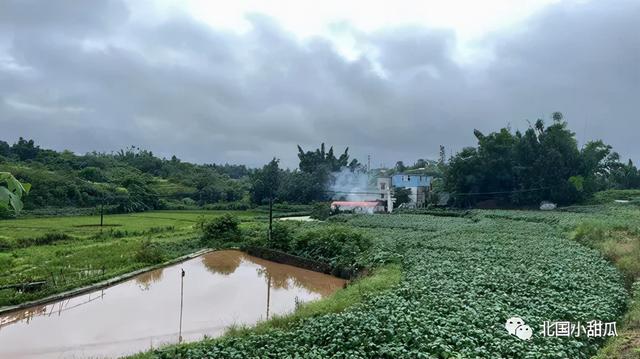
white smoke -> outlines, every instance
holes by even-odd
[[[341,168],[343,169],[339,172],[332,173],[332,179],[329,188],[329,193],[334,200],[361,201],[371,201],[380,199],[379,191],[372,182],[368,174],[357,171],[353,172],[348,168]]]

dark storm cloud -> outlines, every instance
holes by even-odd
[[[638,19],[640,5],[620,2],[555,5],[534,16],[512,33],[492,33],[479,44],[495,55],[489,64],[459,64],[452,60],[456,45],[454,32],[420,27],[400,27],[364,34],[351,30],[359,46],[374,49],[375,54],[347,62],[328,40],[317,37],[302,41],[282,29],[273,19],[258,15],[247,16],[253,29],[244,34],[215,30],[186,16],[176,15],[161,23],[148,26],[131,20],[126,5],[115,1],[91,2],[90,9],[75,2],[59,2],[47,9],[49,3],[16,1],[0,4],[0,139],[12,141],[19,136],[32,137],[45,146],[82,152],[92,150],[111,151],[134,143],[166,156],[174,155],[198,162],[240,162],[258,165],[277,155],[288,165],[295,165],[295,145],[311,146],[323,142],[350,147],[363,161],[370,152],[376,163],[436,155],[439,143],[455,150],[473,143],[472,128],[491,131],[507,124],[523,129],[525,122],[561,109],[581,139],[601,136],[625,155],[640,156],[633,134],[640,132],[636,102],[640,92]]]

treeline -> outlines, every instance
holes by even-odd
[[[96,152],[80,155],[67,151],[60,152],[41,148],[31,140],[21,138],[12,145],[0,140],[0,171],[11,172],[20,182],[32,184],[31,191],[25,201],[25,209],[30,211],[46,209],[45,213],[60,213],[59,208],[90,208],[104,205],[111,212],[137,212],[156,209],[186,209],[190,208],[243,209],[266,204],[271,197],[278,203],[304,204],[329,200],[332,196],[325,191],[333,173],[345,168],[355,171],[364,171],[364,167],[356,160],[349,158],[348,149],[336,156],[332,147],[326,150],[324,143],[317,149],[305,152],[298,146],[299,169],[292,170],[280,168],[278,159],[274,159],[262,168],[252,169],[242,165],[194,164],[182,161],[173,155],[170,159],[156,157],[151,151],[133,147],[113,153],[100,153]],[[4,211],[0,216],[11,215],[10,211]]]
[[[611,188],[618,189],[640,188],[640,173],[631,160],[626,163],[620,161],[620,156],[608,145],[599,140],[586,143],[583,147],[579,149],[574,133],[570,131],[561,113],[555,112],[551,126],[546,126],[543,120],[539,120],[523,133],[519,131],[513,133],[508,127],[486,135],[477,130],[473,131],[478,141],[478,146],[465,148],[450,159],[445,170],[445,189],[452,193],[454,204],[461,206],[472,206],[485,201],[491,201],[496,205],[526,206],[531,205],[538,205],[543,201],[549,201],[564,205],[576,203],[588,198],[595,192]]]
[[[32,189],[25,201],[25,209],[30,210],[48,207],[90,207],[105,204],[114,212],[130,212],[173,207],[201,205],[222,202],[234,202],[248,200],[249,181],[251,170],[243,165],[199,165],[183,162],[174,156],[170,159],[158,158],[152,152],[134,147],[111,154],[95,152],[83,155],[77,155],[68,151],[59,152],[41,148],[32,141],[21,138],[12,145],[0,140],[0,171],[10,172],[21,181],[32,185]]]
[[[327,151],[323,142],[320,147],[313,151],[305,151],[298,145],[299,169],[292,170],[279,168],[279,160],[275,158],[262,168],[255,171],[251,177],[251,186],[250,193],[252,202],[256,204],[267,203],[270,198],[280,202],[297,203],[306,204],[331,200],[332,193],[327,192],[328,185],[332,179],[332,174],[347,168],[351,171],[366,171],[365,167],[355,159],[350,159],[347,147],[338,157],[331,146]]]
[[[328,201],[337,194],[327,191],[337,171],[366,172],[367,168],[349,156],[348,148],[338,154],[323,144],[318,148],[307,152],[298,146],[299,169],[282,169],[276,157],[262,168],[252,169],[242,165],[201,165],[184,162],[174,156],[169,159],[156,157],[151,151],[133,147],[113,153],[89,153],[81,156],[68,151],[59,152],[41,148],[32,141],[20,138],[15,144],[0,141],[0,172],[11,172],[18,180],[33,185],[25,203],[25,210],[54,207],[94,207],[104,204],[113,212],[132,212],[166,208],[175,209],[195,207],[241,209],[267,204],[270,198],[279,203],[304,204]],[[487,202],[497,206],[538,206],[543,200],[565,205],[581,202],[600,190],[640,188],[640,171],[631,161],[621,162],[618,154],[602,141],[592,141],[579,148],[574,134],[560,113],[554,113],[552,124],[548,126],[540,119],[524,132],[503,129],[486,135],[476,130],[477,146],[465,148],[447,161],[442,145],[438,161],[420,159],[410,167],[399,161],[393,168],[384,170],[387,175],[401,172],[434,175],[433,191],[449,193],[453,205],[465,207]],[[398,190],[399,204],[408,194]],[[369,172],[371,180],[375,172]]]

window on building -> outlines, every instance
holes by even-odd
[[[384,183],[381,183],[381,190],[385,190],[386,188],[386,183],[382,182]]]

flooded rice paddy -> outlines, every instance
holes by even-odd
[[[254,324],[275,314],[282,314],[293,311],[297,303],[314,300],[331,294],[343,286],[343,280],[327,275],[253,257],[239,251],[226,250],[209,253],[176,265],[148,272],[111,287],[48,304],[34,307],[0,316],[0,358],[110,358],[134,353],[165,344],[178,342],[181,329],[182,341],[195,341],[206,336],[218,336],[233,324]],[[180,330],[181,269],[185,270],[182,321]]]

